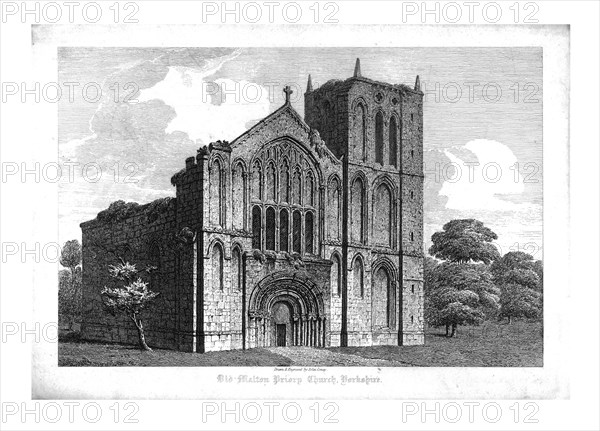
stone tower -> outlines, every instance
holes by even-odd
[[[325,246],[341,246],[341,311],[340,345],[402,344],[423,344],[423,177],[423,98],[418,75],[414,87],[375,81],[362,76],[360,60],[356,59],[353,77],[343,80],[331,80],[315,90],[309,75],[305,101],[305,121],[311,128],[316,129],[327,146],[343,163],[341,183],[342,195],[341,222],[342,228],[338,243],[335,238],[326,237]],[[377,301],[386,303],[376,308]],[[376,312],[382,309],[388,312]]]

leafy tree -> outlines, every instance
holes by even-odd
[[[520,251],[515,252],[509,252],[493,263],[490,268],[495,284],[501,289],[501,304],[500,317],[507,317],[510,324],[512,318],[535,318],[540,316],[542,312],[542,280],[538,274],[543,274],[543,269],[541,261],[534,261],[531,255]]]
[[[457,219],[446,223],[443,227],[443,231],[434,233],[432,236],[433,245],[429,248],[429,253],[436,258],[458,263],[481,262],[488,264],[498,258],[499,254],[492,242],[498,238],[496,234],[490,229],[484,226],[482,222],[474,219]]]
[[[436,315],[436,310],[434,305],[430,298],[432,298],[437,287],[436,282],[436,273],[439,263],[436,259],[426,256],[424,262],[424,284],[425,310],[424,308],[426,322],[432,324],[437,320],[433,317]]]
[[[80,243],[76,240],[70,240],[65,243],[62,249],[60,259],[59,261],[62,266],[69,269],[71,272],[71,276],[73,276],[77,267],[81,264],[82,258],[82,252]]]
[[[74,323],[81,317],[82,299],[81,271],[82,253],[81,246],[78,240],[70,240],[65,243],[62,249],[59,261],[62,266],[69,269],[59,271],[59,315],[69,320],[69,328],[72,329]]]
[[[501,286],[500,307],[501,305],[500,317],[507,317],[510,324],[512,317],[519,318],[535,318],[541,316],[542,308],[541,294],[534,290],[519,284],[509,283]]]
[[[74,277],[72,276],[70,271],[66,269],[59,271],[58,309],[59,313],[59,319],[66,319],[69,325],[69,329],[72,330],[73,324],[81,318],[82,308],[82,296],[81,273],[81,266],[74,269]]]
[[[126,316],[134,322],[138,332],[140,348],[147,351],[153,350],[147,344],[145,340],[144,329],[141,315],[144,310],[159,294],[148,290],[148,283],[143,281],[139,275],[141,271],[136,270],[135,265],[126,262],[110,266],[110,275],[122,285],[117,287],[110,288],[105,286],[101,293],[105,310],[113,315],[121,314]]]
[[[445,224],[442,231],[433,234],[429,253],[435,257],[446,261],[440,264],[425,260],[425,290],[426,300],[425,309],[427,321],[434,326],[446,326],[446,336],[454,337],[458,325],[471,324],[479,324],[486,318],[496,314],[499,308],[499,291],[493,283],[488,264],[498,258],[499,254],[492,242],[498,236],[480,221],[473,219],[456,219]]]
[[[480,324],[488,315],[496,313],[499,307],[499,291],[492,281],[491,276],[486,266],[481,264],[472,264],[449,262],[445,262],[435,266],[429,265],[430,272],[426,264],[425,286],[426,300],[425,312],[428,323],[434,326],[445,326],[447,336],[454,337],[458,325],[471,324]]]
[[[533,264],[533,271],[538,275],[539,281],[536,291],[543,292],[543,261],[541,260],[535,260]]]

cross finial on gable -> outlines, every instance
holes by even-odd
[[[290,102],[290,97],[293,92],[293,91],[290,86],[285,86],[283,90],[283,91],[285,94],[286,102],[284,103],[289,104]]]

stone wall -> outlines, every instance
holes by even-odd
[[[305,96],[306,123],[318,130],[333,153],[343,157],[346,168],[343,173],[344,222],[348,226],[342,239],[342,252],[346,277],[347,307],[342,314],[346,316],[348,345],[397,344],[399,335],[406,344],[423,342],[423,281],[422,272],[423,258],[423,164],[422,93],[419,88],[412,89],[404,85],[391,85],[361,77],[358,66],[358,75],[345,81],[333,80],[313,91],[308,91]],[[389,271],[394,275],[396,320],[389,328],[373,327],[371,288],[373,277],[373,262],[382,257],[387,258]],[[383,245],[379,234],[376,216],[383,211],[375,194],[383,183],[390,189],[392,200],[392,217],[389,236],[391,240],[387,246]],[[353,266],[357,255],[364,264],[364,295],[360,294],[355,284]],[[354,204],[357,189],[352,190],[357,178],[364,184],[364,208],[358,210]],[[382,147],[376,151],[376,119],[378,113],[382,118]],[[396,155],[392,154],[393,149],[391,129],[395,121],[396,127]],[[358,225],[356,220],[362,214],[363,239],[355,233]],[[382,164],[376,158],[377,151],[381,151]],[[358,144],[363,145],[362,150],[357,150]]]
[[[82,224],[83,308],[82,337],[85,339],[128,344],[138,344],[138,335],[135,326],[126,316],[111,316],[103,310],[100,293],[104,286],[115,286],[119,284],[109,275],[109,267],[118,263],[120,257],[142,270],[147,266],[157,266],[158,270],[151,276],[143,273],[142,278],[150,283],[149,288],[159,294],[147,311],[143,314],[143,320],[147,343],[152,347],[179,348],[179,336],[182,325],[178,308],[179,300],[176,274],[178,262],[177,252],[168,246],[173,232],[176,208],[175,201],[171,200],[156,211],[152,211],[152,204],[138,208],[135,214],[123,220],[103,221],[96,219]],[[158,262],[150,256],[152,247],[157,247],[160,251],[160,258]]]
[[[133,344],[138,342],[135,327],[125,319],[113,318],[103,313],[99,293],[103,286],[111,283],[107,267],[117,261],[106,249],[126,249],[127,259],[141,267],[160,257],[158,277],[152,278],[152,288],[161,294],[147,313],[145,323],[148,345],[197,352],[246,348],[273,342],[273,333],[265,334],[263,310],[251,310],[253,291],[275,277],[285,276],[309,287],[319,305],[318,313],[308,316],[295,316],[288,339],[319,346],[360,345],[395,344],[423,344],[423,208],[422,93],[403,85],[391,85],[359,77],[343,81],[330,81],[317,90],[305,94],[306,124],[288,102],[231,143],[219,141],[198,150],[198,155],[186,159],[185,167],[171,178],[178,197],[163,205],[154,203],[139,207],[117,220],[103,217],[82,224],[83,242],[84,321],[82,330],[84,338]],[[253,249],[251,214],[253,204],[264,208],[285,208],[314,213],[314,252],[297,255],[279,250],[279,222],[276,222],[275,250]],[[257,159],[278,160],[284,152],[314,175],[315,201],[298,205],[251,192],[254,176],[252,168]],[[382,268],[388,276],[394,317],[387,320],[386,298],[372,298],[374,272]],[[352,213],[351,189],[356,177],[363,183],[363,205]],[[382,163],[375,161],[376,118],[381,113]],[[390,130],[397,121],[397,158],[393,157]],[[339,207],[330,204],[331,184],[340,189]],[[347,226],[358,221],[364,235],[352,237]],[[332,255],[340,257],[339,276],[332,277]],[[362,262],[362,288],[355,283],[357,261]],[[364,123],[356,114],[358,104],[364,107]],[[389,190],[389,202],[383,203],[381,190]],[[364,152],[356,151],[357,143],[364,144]],[[390,207],[389,220],[380,216]],[[263,333],[259,337],[257,324],[262,323]],[[299,323],[305,337],[298,338]],[[323,339],[305,338],[316,334]],[[338,294],[338,279],[342,295]]]

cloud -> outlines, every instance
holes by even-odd
[[[533,254],[537,258],[541,258],[542,236],[542,206],[527,199],[523,178],[514,168],[518,160],[509,147],[497,141],[482,139],[475,139],[462,146],[454,146],[442,151],[434,150],[426,152],[425,206],[424,235],[426,251],[431,244],[431,234],[441,230],[443,225],[452,219],[473,218],[480,220],[500,236],[496,243],[502,253],[519,249]]]
[[[447,175],[438,195],[447,196],[446,209],[461,210],[512,211],[526,208],[530,203],[520,203],[501,198],[524,193],[524,187],[522,179],[515,169],[517,158],[508,146],[496,141],[483,139],[477,139],[469,142],[463,147],[443,151],[451,163],[442,167],[442,174]],[[471,153],[475,157],[470,156],[465,150]]]
[[[111,100],[115,92],[107,92],[89,120],[89,135],[63,143],[59,147],[61,161],[77,163],[73,182],[67,175],[60,185],[60,240],[67,240],[80,235],[79,223],[93,218],[113,201],[119,199],[145,203],[157,198],[175,194],[169,178],[184,166],[185,158],[196,153],[198,139],[205,143],[218,139],[232,139],[246,130],[246,124],[268,115],[269,101],[264,97],[254,104],[239,104],[228,98],[218,105],[210,99],[202,100],[202,85],[227,62],[237,57],[238,51],[216,52],[217,57],[202,59],[188,50],[177,50],[142,62],[129,62],[129,67],[120,67],[106,78],[103,85],[109,85],[113,82],[138,82],[140,90],[131,96],[138,100],[133,103]],[[222,79],[214,82],[231,87],[233,81]],[[100,171],[99,179],[93,178]]]
[[[270,111],[269,95],[267,89],[257,84],[245,80],[235,81],[224,78],[211,81],[207,78],[214,74],[224,62],[235,58],[235,54],[224,58],[219,62],[213,62],[203,69],[197,70],[186,67],[170,67],[165,79],[148,89],[142,90],[138,98],[140,102],[155,100],[161,100],[174,109],[175,115],[166,128],[166,132],[183,131],[193,140],[200,140],[204,145],[219,139],[232,140],[246,130],[248,123],[262,118],[268,115]]]

